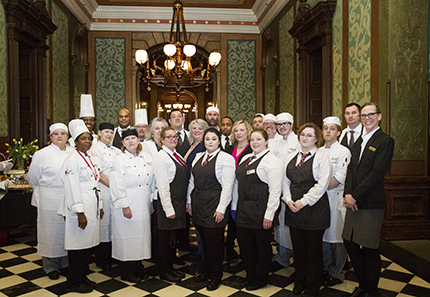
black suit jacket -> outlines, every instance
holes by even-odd
[[[351,161],[348,167],[347,176],[345,181],[344,196],[350,193],[357,203],[358,209],[385,209],[385,203],[384,176],[391,163],[394,147],[394,140],[379,128],[368,141],[364,149],[361,160],[359,160],[361,149],[362,138],[359,138],[357,145],[353,145]]]

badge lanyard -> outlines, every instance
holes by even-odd
[[[90,167],[90,165],[86,159],[77,148],[76,150],[78,153],[84,160],[92,172],[93,172],[94,176],[96,182],[98,177],[97,171],[91,160],[91,158],[89,158],[91,165]]]

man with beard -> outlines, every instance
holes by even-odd
[[[282,138],[283,137],[278,134],[277,135],[276,124],[276,118],[273,114],[269,113],[270,114],[266,114],[263,118],[263,129],[268,133],[269,139],[269,149],[273,150],[275,146],[275,141],[280,138]]]
[[[122,145],[122,132],[130,128],[130,113],[128,109],[120,109],[118,113],[118,122],[119,126],[115,128],[115,134],[113,142],[113,146],[117,147],[117,148],[121,149]]]
[[[263,119],[264,115],[260,113],[256,113],[253,118],[252,123],[253,129],[263,129]]]
[[[141,143],[144,142],[147,134],[148,123],[147,116],[147,110],[145,109],[139,109],[135,110],[135,128],[138,134],[138,138]]]
[[[205,119],[209,126],[209,128],[214,128],[218,130],[220,130],[219,126],[218,128],[219,114],[219,110],[218,108],[214,106],[211,106],[207,108],[206,111]]]

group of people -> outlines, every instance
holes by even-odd
[[[118,112],[118,128],[109,123],[100,123],[97,136],[93,131],[95,120],[92,105],[82,96],[80,119],[71,120],[68,127],[61,123],[50,125],[51,144],[34,155],[27,177],[34,190],[32,204],[38,208],[38,252],[42,257],[44,270],[52,280],[58,278],[60,270],[67,267],[67,287],[69,291],[84,293],[92,291],[95,284],[87,278],[89,259],[94,251],[96,265],[102,269],[110,269],[113,257],[119,263],[122,280],[137,283],[148,277],[142,264],[143,259],[154,258],[161,279],[178,283],[186,275],[173,267],[177,248],[188,245],[190,220],[195,227],[199,253],[204,259],[204,265],[194,277],[195,282],[207,281],[206,290],[214,291],[221,285],[224,259],[234,266],[242,260],[246,273],[246,289],[250,291],[267,286],[269,272],[285,267],[294,259],[294,295],[317,296],[321,285],[332,286],[344,281],[343,268],[349,255],[360,284],[349,296],[358,297],[379,296],[378,283],[381,263],[378,249],[380,232],[385,206],[384,175],[390,164],[395,142],[379,128],[381,114],[377,105],[368,102],[362,106],[352,103],[345,108],[345,117],[348,127],[342,130],[339,118],[331,116],[324,119],[322,129],[314,123],[306,123],[294,133],[294,118],[290,113],[255,115],[251,125],[245,120],[235,121],[227,116],[220,119],[219,109],[213,106],[207,108],[205,118],[191,121],[187,132],[184,128],[184,116],[180,110],[171,110],[168,121],[156,117],[148,123],[146,110],[135,110],[135,127],[130,127],[130,112],[124,108]],[[272,263],[272,232],[278,244],[276,258]],[[236,238],[240,249],[240,256],[235,249]]]

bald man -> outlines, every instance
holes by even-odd
[[[121,149],[122,145],[122,140],[121,142],[122,136],[122,132],[127,129],[130,128],[130,113],[128,109],[120,109],[118,113],[118,124],[119,126],[115,128],[115,132],[113,133],[115,134],[113,142],[113,146],[117,147],[117,148]]]

